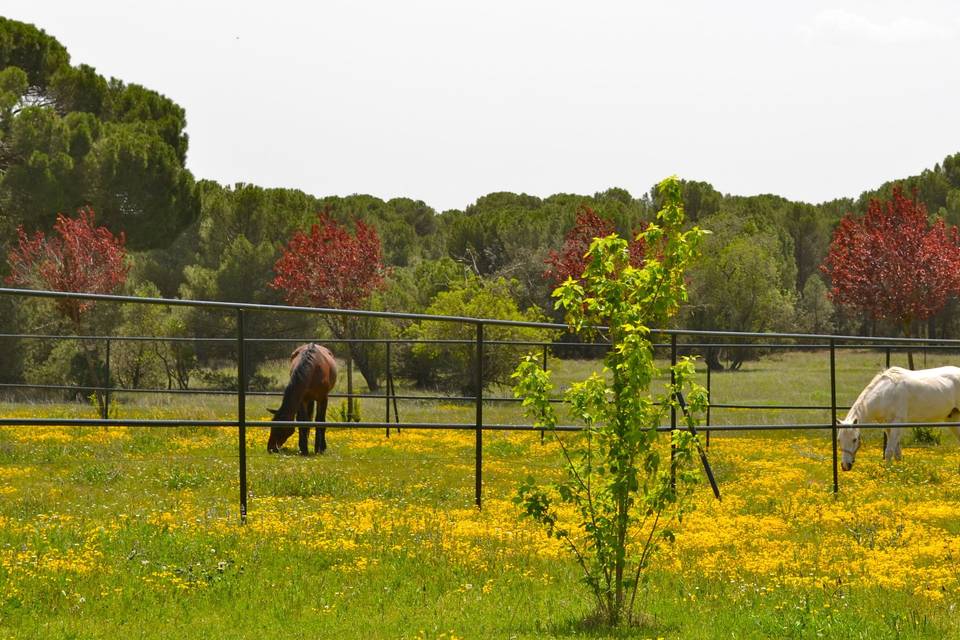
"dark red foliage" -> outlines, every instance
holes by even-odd
[[[545,262],[548,266],[544,274],[557,287],[569,278],[580,280],[587,264],[586,254],[594,238],[607,236],[617,232],[612,222],[599,216],[592,208],[584,205],[578,209],[574,225],[565,237],[564,246],[558,251],[551,251]],[[639,266],[644,263],[645,245],[641,240],[633,240],[629,243],[630,265]]]
[[[834,233],[828,255],[821,269],[832,280],[831,298],[839,304],[863,309],[876,319],[894,320],[905,326],[914,320],[923,320],[939,311],[950,296],[956,294],[960,285],[960,250],[957,227],[946,225],[941,218],[930,225],[924,203],[904,197],[902,190],[898,185],[888,201],[871,200],[864,217],[844,216]]]
[[[48,237],[39,231],[30,238],[22,227],[18,228],[18,245],[10,251],[7,258],[11,273],[6,279],[7,284],[29,288],[61,291],[108,294],[114,292],[125,282],[129,269],[126,259],[125,235],[115,236],[105,227],[94,225],[95,214],[92,208],[86,207],[79,210],[76,218],[68,218],[59,213],[53,228],[57,235]],[[92,307],[93,301],[58,299],[56,304],[63,314],[75,322],[79,322],[83,313]]]
[[[381,243],[376,229],[358,220],[355,225],[355,232],[352,236],[346,228],[322,213],[317,224],[312,225],[308,235],[298,230],[291,239],[274,266],[276,276],[269,286],[282,290],[288,304],[350,309],[363,306],[373,291],[382,286],[385,274],[381,256]]]

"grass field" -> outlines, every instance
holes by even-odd
[[[511,500],[518,482],[529,473],[546,478],[558,473],[558,445],[529,433],[487,433],[484,438],[484,509],[478,512],[473,504],[473,433],[405,431],[386,439],[381,430],[337,429],[327,432],[331,449],[325,456],[266,455],[264,429],[249,430],[250,514],[244,527],[237,518],[237,442],[233,429],[0,428],[0,638],[475,638],[612,637],[588,623],[591,602],[573,562],[539,531],[519,519]],[[869,434],[853,471],[841,477],[841,494],[833,496],[829,432],[713,435],[710,455],[724,498],[715,502],[706,484],[697,489],[697,510],[685,519],[674,544],[660,553],[644,596],[642,625],[616,631],[613,638],[941,638],[960,637],[956,608],[960,598],[960,448],[946,436],[938,447],[907,443],[901,464],[882,464],[879,433]],[[824,351],[774,356],[711,378],[715,403],[829,404],[828,359]],[[119,418],[234,418],[235,399],[121,399],[116,408]],[[882,353],[838,353],[838,403],[849,404],[883,363]],[[827,412],[715,410],[716,424],[826,422]],[[469,421],[474,417],[472,404],[409,402],[400,403],[404,421]],[[0,416],[95,417],[89,406],[4,403]],[[515,405],[491,404],[484,411],[490,422],[521,422]],[[559,381],[576,379],[589,363],[553,360]],[[383,419],[383,399],[362,401],[364,419]],[[247,415],[258,419],[272,400],[254,397]],[[928,367],[950,360],[930,357]]]

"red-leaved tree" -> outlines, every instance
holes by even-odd
[[[319,214],[319,224],[312,225],[309,234],[297,230],[274,265],[275,277],[269,285],[282,291],[285,299],[289,304],[344,309],[356,309],[365,306],[372,293],[383,286],[386,271],[382,262],[380,238],[375,228],[360,221],[356,221],[354,234],[325,214]],[[371,350],[364,344],[350,343],[350,352],[371,390],[376,390],[378,385],[371,361]],[[342,339],[356,338],[360,318],[328,315],[323,317],[335,337]]]
[[[864,216],[858,217],[848,213],[835,229],[828,254],[821,269],[831,280],[830,298],[836,303],[861,310],[875,319],[896,322],[909,337],[913,321],[923,321],[941,310],[950,296],[956,294],[960,285],[960,246],[957,228],[938,219],[931,225],[928,220],[926,208],[922,202],[905,197],[901,187],[897,185],[888,201],[872,199]]]
[[[48,236],[39,231],[29,237],[22,227],[18,228],[18,243],[7,255],[10,273],[5,282],[14,286],[58,291],[107,294],[116,292],[126,280],[129,268],[126,256],[124,233],[116,237],[105,227],[95,225],[95,214],[91,207],[80,208],[76,219],[58,215],[53,228],[54,233]],[[83,323],[84,316],[94,305],[94,301],[61,298],[55,300],[56,308],[79,329]],[[97,373],[95,345],[87,341],[81,341],[82,349],[91,378],[101,387],[104,382]],[[95,396],[103,411],[104,395],[96,391]]]
[[[545,262],[548,266],[543,275],[556,287],[568,279],[580,280],[587,264],[586,254],[594,238],[607,236],[617,232],[611,221],[601,217],[590,207],[583,205],[577,211],[575,224],[566,235],[564,243],[559,251],[551,251]],[[642,240],[631,240],[629,244],[630,262],[632,266],[641,266],[644,260],[645,246]]]
[[[56,234],[48,237],[40,230],[29,237],[22,227],[18,228],[18,245],[7,254],[11,274],[5,279],[8,284],[28,288],[70,292],[97,293],[113,293],[125,282],[129,269],[126,258],[124,233],[116,237],[105,227],[95,227],[95,213],[90,207],[79,209],[76,219],[58,215],[53,229]],[[63,315],[75,323],[80,323],[83,314],[93,306],[94,302],[59,298],[56,303]]]

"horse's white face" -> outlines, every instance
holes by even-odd
[[[859,427],[856,427],[856,419],[848,423],[844,421],[838,423],[837,437],[838,445],[842,452],[841,467],[843,471],[849,471],[852,467],[854,463],[856,454],[861,445],[861,435]]]

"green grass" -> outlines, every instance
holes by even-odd
[[[913,586],[865,585],[871,576],[843,573],[870,565],[838,562],[845,545],[870,561],[911,562],[918,544],[959,535],[951,505],[960,503],[957,444],[945,436],[943,446],[907,445],[901,465],[880,465],[879,434],[872,434],[855,471],[841,477],[842,495],[832,498],[829,438],[825,433],[714,434],[710,454],[725,500],[715,505],[706,486],[698,488],[698,510],[686,526],[693,536],[740,532],[715,548],[681,541],[681,550],[665,553],[644,593],[643,624],[611,632],[590,623],[591,603],[572,560],[543,551],[549,542],[517,518],[509,502],[519,480],[529,473],[548,477],[558,472],[556,447],[540,445],[537,434],[484,434],[484,512],[473,510],[473,435],[406,431],[387,440],[382,431],[328,430],[329,452],[325,456],[266,455],[264,429],[249,430],[250,515],[247,526],[237,524],[237,446],[234,431],[206,429],[27,429],[0,428],[0,638],[289,638],[538,638],[542,637],[719,638],[960,638],[960,626],[953,612],[960,597],[953,581],[941,597],[917,595]],[[825,351],[775,356],[711,378],[714,402],[829,404],[829,368]],[[118,417],[223,418],[236,412],[235,398],[146,398],[120,395],[116,407]],[[883,365],[882,353],[838,352],[838,403],[847,404]],[[402,401],[403,421],[473,421],[471,403]],[[825,411],[762,412],[714,410],[715,424],[826,422]],[[793,548],[818,579],[794,584],[763,563],[766,543],[777,549]],[[4,403],[0,415],[94,417],[90,406]],[[483,413],[491,423],[523,422],[516,404],[489,403]],[[591,363],[551,359],[559,382],[582,377]],[[248,416],[263,420],[276,399],[251,398]],[[361,400],[364,419],[383,418],[383,398]],[[722,559],[716,571],[696,569],[703,556],[716,551]],[[923,515],[923,531],[914,531],[902,512]]]

